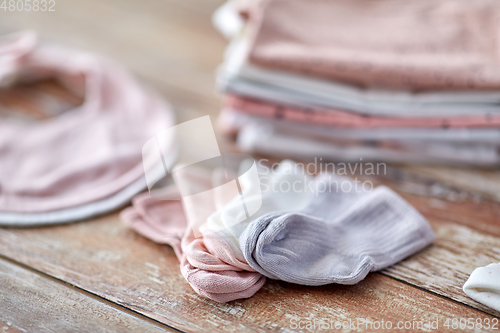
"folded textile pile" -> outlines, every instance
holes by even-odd
[[[228,132],[238,132],[238,143],[243,150],[299,157],[321,157],[346,161],[370,160],[404,162],[457,163],[486,166],[499,165],[500,125],[500,69],[498,51],[495,46],[500,33],[500,8],[495,0],[480,0],[473,3],[460,0],[414,0],[399,2],[388,0],[250,0],[231,0],[214,14],[214,23],[221,32],[232,40],[218,74],[218,85],[226,95],[221,121]]]
[[[238,223],[240,211],[236,209],[243,199],[239,195],[229,198],[214,197],[212,201],[199,201],[194,205],[196,195],[182,197],[182,200],[158,200],[146,193],[135,197],[133,206],[121,212],[121,219],[140,234],[156,242],[171,245],[180,261],[181,273],[196,292],[205,297],[220,302],[250,297],[262,287],[266,277],[304,285],[322,285],[331,283],[354,284],[363,279],[369,272],[379,270],[394,264],[429,245],[434,239],[434,235],[427,221],[411,206],[391,190],[382,186],[372,190],[359,189],[350,178],[324,173],[315,178],[296,172],[298,165],[290,161],[284,161],[275,170],[259,171],[259,183],[241,181],[242,188],[257,187],[262,189],[262,197],[245,199],[246,207],[250,207],[253,199],[261,203],[256,213]],[[216,178],[222,175],[215,171],[211,174],[193,167],[182,174],[184,184],[190,182],[194,186],[217,184]],[[204,221],[200,236],[195,237],[195,223],[185,217],[195,215],[198,220]],[[177,187],[173,184],[163,192],[178,193]]]
[[[14,119],[2,119],[0,123],[0,225],[21,226],[69,222],[84,219],[116,209],[126,204],[138,193],[146,188],[141,150],[145,141],[164,128],[172,126],[174,122],[173,112],[161,99],[143,88],[123,68],[112,62],[94,55],[54,46],[38,45],[36,34],[26,32],[0,38],[0,87],[20,82],[56,78],[70,90],[84,91],[84,103],[53,118],[35,122],[25,122]]]

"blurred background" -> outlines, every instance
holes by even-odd
[[[216,115],[220,108],[219,98],[215,92],[215,70],[222,59],[223,51],[227,43],[211,24],[211,14],[224,1],[204,0],[196,1],[189,0],[183,1],[93,1],[55,2],[54,11],[18,11],[0,10],[0,35],[32,29],[38,33],[42,43],[47,42],[99,54],[111,58],[124,65],[143,82],[156,90],[175,106],[180,122],[207,114]],[[18,99],[4,91],[0,97],[0,106],[5,114],[9,108],[25,108],[35,96],[34,90]],[[79,100],[70,100],[74,105]]]

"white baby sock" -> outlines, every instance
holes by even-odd
[[[260,196],[250,197],[246,197],[246,204],[251,205],[253,200],[257,201],[261,201],[260,209],[246,220],[240,217],[241,212],[238,208],[241,200],[238,196],[208,217],[207,223],[203,231],[205,237],[217,237],[221,239],[233,249],[236,258],[244,262],[245,258],[241,252],[239,242],[239,237],[251,222],[271,212],[282,211],[304,208],[309,202],[313,192],[304,190],[306,183],[311,182],[313,178],[307,174],[296,171],[300,169],[294,161],[286,160],[281,162],[277,168],[273,170],[259,170],[260,183],[242,182],[240,186],[249,188],[257,187],[261,189]],[[301,191],[294,191],[292,188],[295,183],[295,188]],[[249,190],[249,192],[255,193],[257,191]],[[233,222],[243,220],[239,223]],[[207,246],[211,246],[210,242]]]
[[[434,240],[434,235],[427,221],[409,204],[387,187],[381,186],[371,191],[363,189],[358,185],[355,190],[355,182],[349,179],[331,174],[323,174],[316,179],[317,196],[312,198],[305,208],[285,213],[271,213],[260,218],[250,224],[239,239],[240,246],[246,260],[250,266],[267,277],[304,285],[322,285],[331,283],[354,284],[363,279],[369,272],[385,268],[424,248]]]
[[[481,303],[498,311],[500,311],[500,263],[493,263],[483,267],[476,268],[472,273],[464,285],[463,290],[469,297]]]

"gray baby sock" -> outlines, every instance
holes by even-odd
[[[322,285],[331,283],[354,284],[363,279],[369,272],[385,268],[424,248],[434,241],[434,235],[426,219],[397,194],[385,186],[381,186],[371,191],[356,190],[351,186],[351,190],[343,191],[347,186],[340,188],[334,186],[315,196],[305,208],[295,212],[270,213],[252,222],[239,238],[240,247],[246,260],[250,266],[267,277],[304,285]],[[350,179],[333,175],[323,175],[317,177],[316,182],[331,183],[333,178],[340,183],[349,182],[354,185]]]

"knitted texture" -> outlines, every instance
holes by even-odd
[[[425,219],[405,201],[387,187],[381,186],[372,191],[355,190],[355,184],[349,179],[332,175],[324,175],[315,180],[327,185],[336,181],[342,187],[337,189],[333,186],[322,192],[304,208],[291,213],[272,213],[262,217],[251,223],[240,238],[240,246],[249,265],[267,277],[305,285],[322,285],[331,283],[354,284],[363,279],[369,272],[385,268],[424,248],[434,240],[433,232]],[[345,191],[345,184],[350,184],[351,190]]]

